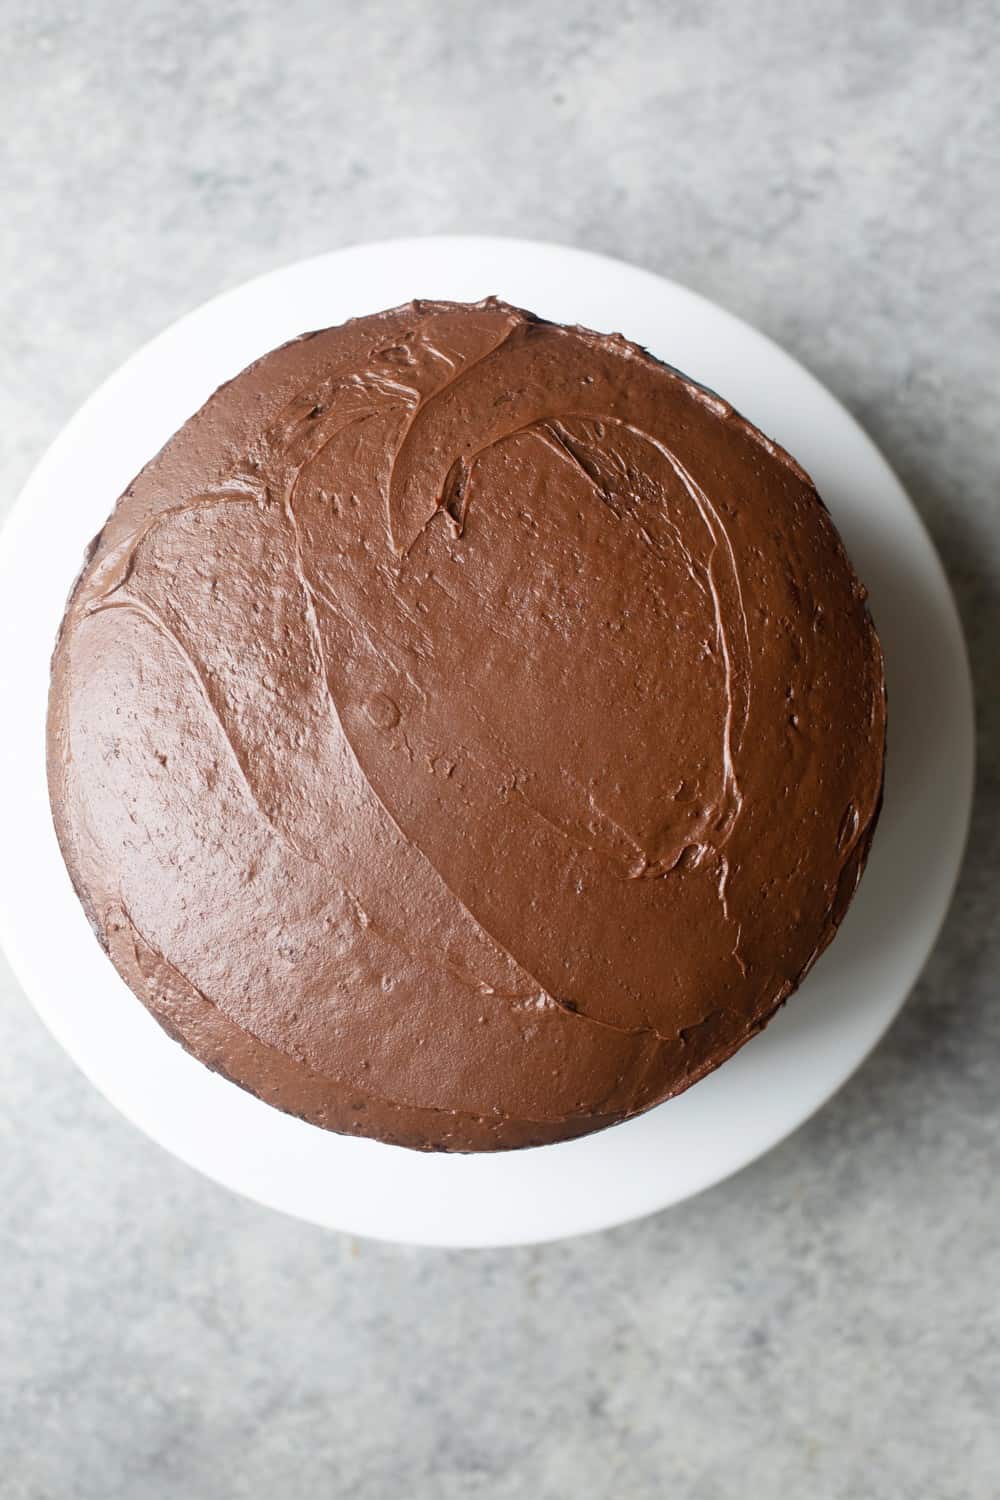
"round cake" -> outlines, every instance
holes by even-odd
[[[69,602],[53,660],[48,733],[49,786],[57,835],[78,897],[116,969],[161,1025],[201,1061],[274,1106],[326,1128],[424,1149],[478,1151],[546,1144],[612,1125],[679,1093],[723,1062],[769,1021],[835,934],[862,874],[880,805],[886,729],[882,657],[861,586],[808,475],[725,402],[620,336],[554,325],[491,298],[477,305],[422,301],[305,336],[269,353],[215,393],[126,489],[92,547]]]

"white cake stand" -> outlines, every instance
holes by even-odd
[[[429,1245],[492,1246],[547,1240],[621,1223],[678,1202],[735,1172],[785,1137],[831,1096],[866,1056],[898,1012],[934,942],[951,896],[967,831],[973,772],[972,698],[960,625],[944,574],[918,516],[883,458],[836,399],[767,338],[703,299],[664,279],[610,259],[553,245],[487,238],[434,238],[361,246],[321,256],[252,281],[188,315],[131,358],[78,412],[33,474],[0,540],[0,641],[8,715],[0,746],[0,936],[22,984],[50,1029],[102,1094],[155,1141],[211,1178],[266,1205],[354,1234]],[[621,331],[724,395],[811,470],[869,590],[887,661],[890,739],[885,808],[866,877],[841,933],[802,989],[762,1037],[689,1093],[634,1121],[583,1140],[516,1153],[474,1157],[431,1156],[332,1135],[281,1114],[204,1069],[167,1038],[123,984],[95,942],[69,884],[51,827],[44,775],[44,726],[49,658],[62,609],[86,544],[133,475],[216,386],[269,348],[297,334],[418,297],[472,300],[492,293],[559,321]]]

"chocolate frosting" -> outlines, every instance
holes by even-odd
[[[130,485],[95,542],[71,599],[53,661],[48,771],[55,826],[75,888],[117,969],[162,1025],[204,1062],[271,1103],[324,1127],[429,1149],[487,1150],[555,1141],[611,1124],[678,1093],[728,1057],[767,1022],[833,936],[862,873],[881,797],[885,718],[882,657],[861,589],[825,509],[799,466],[721,400],[620,337],[553,325],[492,299],[474,306],[422,301],[305,337],[272,352],[220,389]]]

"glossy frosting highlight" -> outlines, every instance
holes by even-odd
[[[858,582],[807,475],[723,402],[620,337],[555,326],[491,299],[480,305],[419,302],[300,339],[266,356],[215,394],[128,488],[96,542],[72,597],[53,662],[48,768],[55,824],[71,875],[97,933],[122,975],[166,1029],[205,1062],[274,1104],[326,1127],[432,1149],[498,1149],[566,1138],[620,1120],[688,1087],[762,1027],[833,936],[863,869],[881,796],[885,714],[881,653]]]

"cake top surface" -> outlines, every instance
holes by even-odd
[[[766,1022],[833,935],[862,871],[881,794],[885,711],[881,656],[859,583],[807,475],[723,401],[618,336],[552,325],[492,299],[477,305],[419,302],[299,339],[270,353],[219,390],[130,485],[96,542],[71,599],[54,660],[49,733],[50,786],[58,835],[77,890],[114,963],[164,1026],[207,1063],[279,1106],[326,1126],[420,1146],[485,1149],[561,1139],[618,1120],[681,1090],[723,1060]]]

